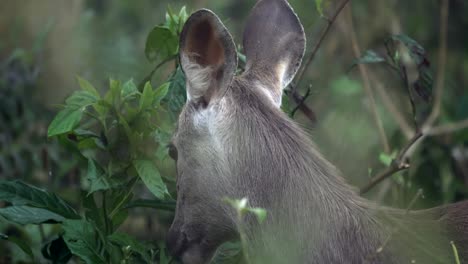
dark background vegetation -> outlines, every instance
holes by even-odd
[[[293,116],[310,134],[325,156],[339,168],[348,182],[358,188],[365,186],[373,176],[382,171],[417,131],[413,123],[414,117],[406,89],[399,76],[382,65],[372,64],[363,69],[351,68],[359,54],[371,49],[385,55],[385,41],[390,35],[405,34],[424,47],[434,80],[441,66],[445,74],[441,100],[441,113],[434,126],[448,128],[447,132],[424,138],[410,158],[411,167],[403,172],[395,173],[373,188],[364,196],[383,204],[406,208],[420,188],[424,194],[413,207],[424,208],[465,199],[468,195],[468,130],[465,123],[453,130],[449,125],[468,119],[468,15],[468,3],[463,0],[450,0],[449,5],[446,64],[442,65],[438,56],[440,49],[440,0],[378,0],[374,1],[354,0],[340,13],[298,86],[299,94],[309,94],[304,103],[318,116],[315,123],[300,111]],[[144,52],[146,37],[153,27],[165,20],[165,11],[168,5],[177,11],[185,4],[189,12],[202,7],[209,8],[218,14],[232,33],[236,42],[241,44],[242,28],[254,0],[189,0],[183,1],[69,0],[17,1],[3,0],[0,5],[0,179],[19,179],[55,192],[75,205],[79,205],[80,190],[86,186],[83,179],[86,165],[81,163],[65,148],[47,137],[47,127],[66,96],[78,89],[77,75],[89,80],[97,87],[107,88],[108,77],[123,80],[133,79],[138,83],[154,68],[154,64],[146,60]],[[171,214],[163,211],[136,208],[121,229],[145,241],[156,241],[162,238],[171,221]],[[313,0],[290,0],[302,21],[308,37],[308,52],[318,40],[321,30],[327,23],[319,14]],[[21,237],[38,247],[58,231],[51,225],[18,227],[0,218],[0,232]],[[25,256],[17,249],[0,241],[0,262],[25,260]],[[153,78],[155,85],[163,84],[176,65],[171,62],[158,69]],[[408,69],[408,82],[412,83],[419,78],[417,67],[413,66],[407,51],[402,50],[400,55]],[[173,161],[167,159],[159,164],[160,173],[169,178],[175,174]],[[427,102],[416,102],[418,108],[417,119],[431,111],[431,99]],[[142,197],[152,197],[143,186],[138,186]],[[288,99],[286,111],[290,112],[296,105],[294,101]]]

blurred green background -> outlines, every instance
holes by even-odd
[[[65,97],[78,88],[77,75],[87,79],[98,87],[106,87],[109,77],[122,80],[134,79],[138,83],[156,66],[146,60],[144,52],[146,37],[154,26],[164,21],[167,6],[177,11],[185,4],[190,12],[202,7],[211,9],[219,16],[230,30],[239,45],[242,41],[242,28],[254,0],[141,0],[137,1],[119,0],[40,0],[3,0],[0,4],[0,179],[20,179],[57,192],[68,200],[78,203],[76,196],[82,183],[83,165],[78,163],[68,151],[46,136],[47,127]],[[387,158],[401,149],[414,132],[412,112],[407,93],[398,76],[381,65],[372,65],[367,68],[375,104],[374,110],[360,72],[357,68],[350,69],[357,57],[356,47],[363,53],[369,49],[385,54],[384,42],[392,34],[404,34],[414,39],[425,48],[432,71],[436,72],[438,68],[440,0],[377,0],[373,1],[353,0],[341,13],[326,38],[300,84],[299,90],[302,95],[310,88],[310,94],[304,103],[316,113],[318,121],[314,124],[299,111],[294,117],[309,133],[325,156],[340,169],[348,182],[357,187],[363,187],[372,176],[384,168]],[[416,206],[422,208],[468,198],[468,129],[462,129],[425,139],[411,158],[411,167],[408,171],[394,175],[371,190],[366,196],[380,203],[405,208],[420,188],[424,191],[424,199]],[[457,122],[468,118],[468,18],[468,2],[464,0],[451,0],[448,22],[448,42],[446,76],[442,100],[442,112],[437,124],[442,125]],[[125,228],[140,238],[150,240],[164,232],[170,222],[171,215],[154,216],[154,211],[135,211]],[[308,39],[308,53],[317,40],[326,20],[319,15],[313,0],[290,0],[305,28]],[[162,84],[175,67],[171,62],[156,72],[152,82]],[[384,144],[376,125],[373,111],[376,110],[383,126],[388,144]],[[174,164],[170,161],[161,165],[161,171],[169,176],[174,175]],[[409,82],[414,82],[418,77],[417,69],[408,65]],[[0,219],[0,231],[19,232]],[[333,1],[326,1],[326,7],[333,8]],[[31,228],[30,234],[44,231]],[[294,108],[294,102],[289,101],[289,109]],[[33,234],[30,239],[40,243]]]

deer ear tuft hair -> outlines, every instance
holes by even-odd
[[[187,97],[189,101],[209,103],[213,99],[221,95],[229,86],[235,74],[237,66],[237,55],[234,43],[231,36],[225,27],[216,15],[212,12],[206,9],[202,9],[192,14],[185,24],[181,34],[180,45],[180,56],[182,68],[186,75],[187,83]]]
[[[286,0],[259,0],[253,9],[249,17],[245,28],[243,44],[247,59],[246,69],[244,76],[260,83],[259,89],[265,89],[270,94],[277,106],[281,105],[282,90],[291,82],[300,66],[304,53],[306,40],[303,28],[298,17]]]

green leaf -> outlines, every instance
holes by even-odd
[[[77,77],[78,81],[81,88],[85,91],[90,93],[95,96],[93,97],[100,98],[100,96],[98,92],[91,83],[90,83],[86,80],[78,76]]]
[[[65,242],[72,253],[77,256],[81,258],[85,263],[92,264],[102,264],[106,263],[104,257],[100,255],[100,250],[102,247],[102,241],[100,241],[99,236],[93,224],[84,220],[68,220],[63,223],[64,235],[63,235]]]
[[[55,223],[61,222],[65,220],[65,218],[59,215],[49,211],[45,209],[26,206],[8,206],[10,207],[0,208],[0,216],[1,216],[10,221],[16,223],[23,225],[30,224]]]
[[[149,247],[141,243],[135,239],[126,234],[122,233],[115,233],[108,237],[108,240],[124,248],[126,248],[136,253],[142,257],[147,263],[152,263],[151,257],[150,252],[149,254],[150,249]]]
[[[121,181],[109,178],[106,174],[103,169],[98,166],[92,159],[88,159],[88,163],[87,178],[90,183],[90,188],[88,192],[88,195],[98,191],[108,190],[119,186],[123,184]]]
[[[17,246],[33,260],[34,260],[34,255],[32,251],[30,246],[24,241],[16,237],[3,234],[0,233],[0,239],[6,240],[16,245]]]
[[[379,158],[380,162],[386,166],[390,166],[394,158],[394,157],[393,153],[392,155],[388,155],[384,153],[381,153],[379,156]]]
[[[72,255],[65,242],[62,236],[59,236],[59,237],[51,241],[43,246],[41,250],[42,254],[44,258],[52,261],[52,263],[57,264],[66,264],[71,259]]]
[[[80,109],[84,111],[86,107],[91,105],[97,102],[100,98],[91,92],[85,90],[81,90],[79,91],[75,91],[71,96],[66,99],[66,106],[67,108],[76,109]]]
[[[78,125],[81,120],[83,112],[81,109],[77,109],[65,108],[57,114],[51,123],[48,128],[48,137],[50,137],[66,133],[71,131]]]
[[[351,67],[353,67],[357,65],[358,64],[373,64],[378,63],[385,62],[385,59],[374,51],[372,50],[367,50],[364,54],[353,63]]]
[[[151,82],[147,82],[144,87],[144,89],[140,99],[140,103],[139,105],[140,111],[146,109],[151,106],[154,99],[154,95],[152,87],[150,83]]]
[[[160,106],[159,105],[163,98],[164,99],[167,94],[171,83],[167,82],[168,83],[165,83],[156,89],[156,90],[154,94],[154,100],[153,105],[158,106]]]
[[[318,12],[321,15],[319,16],[323,16],[323,0],[315,0],[316,8]]]
[[[174,200],[152,200],[141,199],[137,200],[134,200],[127,204],[124,208],[127,209],[138,207],[144,207],[174,212],[176,207],[176,201]]]
[[[183,27],[188,18],[188,14],[186,10],[186,6],[183,6],[180,11],[179,14],[179,19],[178,24],[179,22],[179,27],[178,32],[182,32]]]
[[[168,93],[163,101],[168,105],[169,114],[174,115],[170,118],[175,119],[177,118],[177,113],[179,113],[186,101],[186,91],[185,87],[186,83],[185,75],[180,67],[178,67],[170,79],[170,85]]]
[[[134,160],[133,164],[139,176],[142,180],[148,189],[159,199],[163,199],[166,194],[168,194],[167,188],[162,179],[160,175],[158,170],[152,161],[148,160]]]
[[[5,201],[17,206],[23,205],[28,206],[45,209],[68,219],[79,219],[80,217],[72,207],[54,194],[24,183],[20,181],[0,181],[0,201]]]
[[[267,214],[267,212],[264,208],[260,208],[257,207],[253,208],[248,208],[248,211],[252,213],[256,216],[259,223],[263,223],[266,218]]]
[[[133,79],[132,79],[124,83],[121,91],[121,95],[124,100],[125,100],[137,94],[138,94],[138,89],[136,85],[133,81]]]
[[[178,50],[178,37],[172,33],[170,29],[166,27],[162,26],[156,26],[150,33],[147,38],[145,49],[146,56],[149,61],[153,61],[158,60],[163,61],[177,54]]]

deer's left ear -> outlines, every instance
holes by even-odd
[[[258,83],[257,85],[268,92],[277,106],[281,105],[281,98],[283,89],[291,82],[300,66],[305,50],[305,36],[303,28],[297,16],[286,0],[259,0],[253,9],[250,15],[244,31],[244,39],[243,44],[247,59],[246,70],[244,74],[245,77]]]
[[[226,28],[214,13],[206,9],[202,9],[192,14],[185,24],[181,34],[180,43],[180,50],[181,64],[187,79],[187,97],[189,101],[200,102],[206,105],[213,99],[221,95],[229,86],[235,74],[237,66],[237,54],[234,43],[231,36]]]

